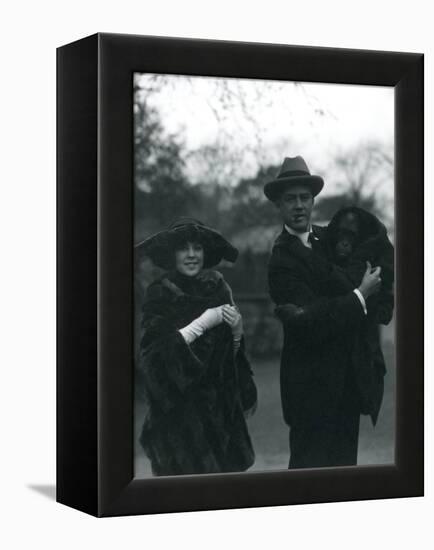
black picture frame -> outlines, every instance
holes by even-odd
[[[58,49],[57,54],[57,377],[57,501],[97,516],[107,516],[417,496],[423,495],[424,480],[423,351],[423,54],[387,52],[107,34],[97,34]],[[395,87],[395,207],[397,261],[396,266],[396,460],[395,465],[133,479],[133,159],[132,80],[134,72],[217,76],[387,86]]]

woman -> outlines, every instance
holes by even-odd
[[[244,415],[255,406],[257,396],[250,366],[244,353],[241,316],[234,306],[230,289],[219,272],[210,270],[222,260],[235,261],[238,251],[218,233],[195,219],[181,218],[164,231],[151,237],[139,245],[142,250],[158,266],[168,270],[163,276],[148,287],[143,310],[143,335],[140,352],[140,369],[143,377],[149,410],[145,418],[140,441],[151,462],[154,475],[196,474],[223,472],[244,471],[254,463],[254,454]]]

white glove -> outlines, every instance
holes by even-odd
[[[204,313],[194,320],[188,325],[179,330],[179,331],[188,345],[207,331],[223,322],[222,306],[218,306],[218,307],[206,309]]]

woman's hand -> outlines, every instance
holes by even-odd
[[[243,328],[242,317],[239,311],[236,307],[229,305],[223,305],[222,308],[223,321],[227,323],[231,328],[234,340],[240,341],[243,333]]]

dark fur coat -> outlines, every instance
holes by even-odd
[[[243,471],[254,463],[254,454],[245,419],[244,413],[255,406],[257,395],[249,363],[245,355],[243,343],[234,357],[232,333],[229,325],[222,323],[205,333],[188,346],[179,331],[209,308],[232,302],[231,290],[218,272],[212,271],[207,277],[193,278],[176,273],[167,274],[149,286],[143,310],[143,336],[141,344],[139,367],[145,383],[146,397],[149,407],[144,423],[140,441],[151,462],[154,475],[194,474]]]

